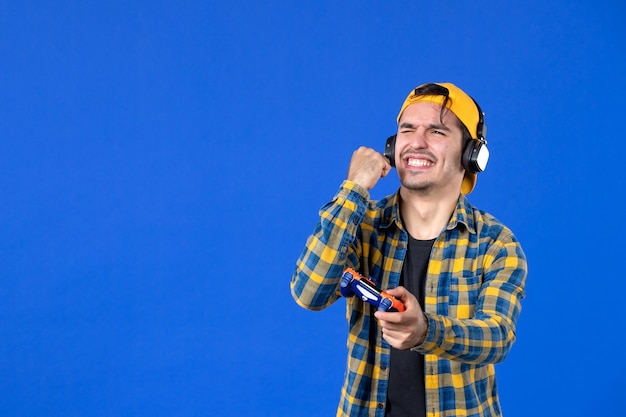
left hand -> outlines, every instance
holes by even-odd
[[[385,291],[404,302],[406,310],[403,312],[394,312],[376,311],[375,316],[379,321],[383,334],[383,338],[392,346],[397,349],[404,350],[412,348],[423,342],[426,336],[428,328],[428,322],[417,299],[405,288],[401,286],[396,288]]]

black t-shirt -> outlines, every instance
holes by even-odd
[[[425,394],[424,359],[422,354],[409,350],[399,350],[392,347],[391,349],[386,414],[387,417],[425,417],[426,413]],[[400,285],[402,285],[415,296],[423,309],[424,303],[424,289],[429,259],[433,244],[435,240],[417,240],[409,236],[408,248],[401,275]]]

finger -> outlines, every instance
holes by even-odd
[[[385,328],[389,328],[394,324],[400,323],[402,320],[402,314],[398,312],[377,311],[374,315],[380,322],[381,327]]]
[[[402,300],[404,300],[409,293],[407,289],[402,286],[397,286],[399,287],[388,289],[386,291],[387,293],[393,296]]]
[[[406,349],[408,345],[407,344],[407,338],[406,334],[400,332],[392,331],[384,328],[383,333],[383,338],[392,346],[398,349]]]
[[[384,173],[386,160],[384,162],[384,156],[371,148],[361,147],[354,152],[349,166],[347,179],[353,181],[369,190],[373,188]]]
[[[401,286],[398,287],[386,290],[385,292],[394,297],[398,299],[407,307],[407,304],[409,304],[411,299],[415,297],[405,288]]]
[[[414,295],[405,288],[400,285],[399,287],[391,289],[386,290],[387,293],[393,296],[401,301],[405,306],[407,310],[416,308],[421,310],[421,306]]]
[[[384,166],[382,172],[381,177],[385,177],[390,173],[392,168],[390,163],[388,159],[387,158],[383,156],[385,165]]]

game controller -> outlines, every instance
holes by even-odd
[[[351,268],[347,268],[343,274],[340,286],[340,291],[341,295],[347,298],[356,295],[362,300],[376,307],[379,311],[398,312],[406,311],[404,305],[401,301],[377,287],[374,282],[357,272]]]

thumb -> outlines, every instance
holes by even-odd
[[[401,300],[405,300],[408,293],[408,291],[405,287],[401,286],[398,287],[389,289],[385,291],[387,293]]]
[[[387,176],[391,171],[391,166],[386,157],[385,160],[385,164],[382,171],[381,176],[381,178],[383,178]]]

